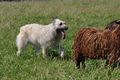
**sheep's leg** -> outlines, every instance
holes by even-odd
[[[106,60],[105,65],[105,67],[107,67],[109,62],[109,60]]]
[[[117,65],[114,61],[110,60],[107,60],[105,65],[105,69],[108,65],[109,67],[112,63],[114,64],[110,67],[113,69],[118,66]]]
[[[85,57],[83,57],[82,60],[82,69],[85,69]]]
[[[85,69],[85,57],[81,58],[81,59],[76,61],[76,65],[79,70],[80,67],[80,61],[82,64],[82,69]]]
[[[116,67],[120,68],[120,59],[117,60],[115,66],[116,64]]]
[[[111,54],[108,56],[108,58],[105,64],[105,68],[107,65],[111,65],[113,62],[113,67],[116,67],[117,63],[116,61],[118,60],[119,56],[118,56]]]
[[[105,67],[110,65],[114,62],[113,61],[109,59],[109,60],[106,61],[105,66]]]
[[[119,63],[120,65],[118,57],[119,56],[115,57],[117,56],[112,56],[109,61],[109,64],[112,64],[113,62],[113,66],[112,67],[114,68],[119,67]]]
[[[114,59],[114,65],[113,63],[114,67],[113,65],[114,69],[116,67],[120,68],[120,59],[118,55],[116,59],[114,57],[115,61]]]
[[[76,63],[77,68],[80,69],[80,60],[77,60]]]

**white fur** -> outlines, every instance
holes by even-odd
[[[24,49],[28,43],[29,43],[33,44],[36,49],[36,53],[39,53],[40,49],[41,48],[42,48],[42,52],[44,57],[47,56],[47,49],[52,48],[59,49],[61,51],[61,55],[60,55],[63,59],[64,55],[64,51],[65,51],[63,47],[60,45],[61,35],[59,34],[57,34],[56,29],[58,27],[62,27],[66,26],[65,23],[66,22],[64,22],[59,19],[55,19],[54,22],[48,25],[33,24],[29,24],[21,27],[20,30],[20,32],[17,37],[16,42],[18,49],[17,56],[21,55],[20,54]],[[63,25],[61,26],[59,25],[62,21]]]

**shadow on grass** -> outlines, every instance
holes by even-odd
[[[52,58],[56,57],[56,58],[69,61],[69,60],[73,60],[73,58],[69,55],[65,54],[64,58],[61,58],[60,56],[60,52],[54,50],[50,50],[48,53],[48,56]]]
[[[48,53],[48,55],[46,59],[48,59],[48,58],[52,60],[53,59],[55,58],[68,61],[72,61],[73,59],[74,58],[70,56],[72,55],[65,54],[64,58],[61,58],[60,56],[60,52],[56,50],[49,50]],[[44,59],[41,52],[40,54],[39,52],[38,56],[36,53],[30,51],[27,51],[23,52],[17,57],[21,59],[22,57],[23,60],[30,59],[34,57],[35,59],[35,57],[38,58],[43,58]],[[69,53],[70,53],[70,52],[69,51]]]

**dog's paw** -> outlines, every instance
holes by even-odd
[[[17,53],[17,56],[21,55],[20,54],[19,50]]]
[[[42,54],[43,58],[46,58],[48,56],[44,54],[43,56]]]

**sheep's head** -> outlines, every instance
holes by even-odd
[[[120,19],[116,21],[116,24],[120,24]]]

